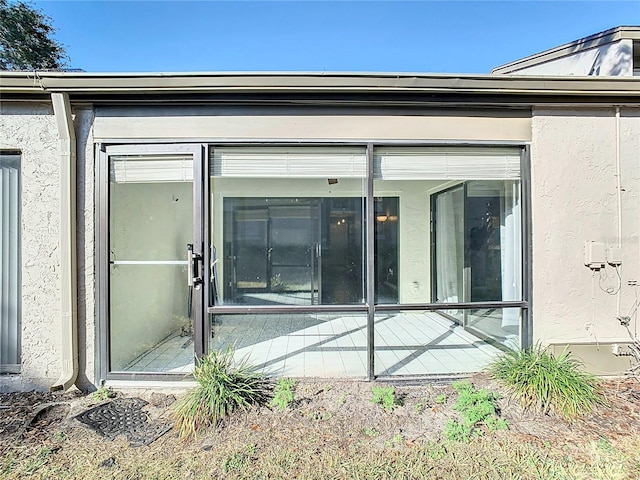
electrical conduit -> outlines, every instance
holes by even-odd
[[[620,106],[615,106],[615,132],[616,156],[617,198],[618,216],[617,247],[622,248],[622,198],[620,158]]]
[[[615,122],[616,172],[617,207],[618,222],[617,239],[617,244],[618,252],[620,252],[622,245],[622,196],[621,177],[620,154],[620,106],[615,106]],[[620,284],[616,296],[616,318],[620,320],[621,310],[621,305],[622,285]],[[620,266],[615,266],[619,281],[622,282],[622,278],[620,272]]]

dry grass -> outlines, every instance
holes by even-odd
[[[588,419],[591,423],[567,423],[551,417],[536,417],[526,413],[516,403],[502,404],[511,426],[509,431],[491,432],[468,443],[444,440],[444,424],[458,414],[454,409],[456,394],[451,386],[433,385],[410,386],[396,385],[396,391],[404,396],[404,404],[388,412],[371,402],[371,384],[365,382],[325,383],[301,382],[296,386],[296,403],[286,410],[265,406],[236,411],[221,424],[204,432],[199,440],[180,441],[177,432],[172,432],[146,447],[131,448],[123,437],[108,442],[72,419],[11,439],[0,434],[0,478],[86,479],[90,478],[139,479],[193,479],[208,478],[241,479],[281,478],[286,479],[420,479],[424,478],[451,479],[600,479],[619,480],[640,478],[640,400],[631,395],[613,402]],[[485,378],[471,379],[478,388],[496,388]],[[450,401],[437,401],[444,393]]]
[[[148,447],[132,449],[122,440],[101,447],[75,442],[71,439],[60,443],[55,451],[14,451],[2,460],[2,478],[87,478],[174,479],[197,478],[254,479],[260,478],[317,479],[349,478],[408,479],[436,478],[443,479],[477,478],[482,479],[607,479],[616,480],[640,478],[640,462],[637,456],[640,443],[637,437],[614,443],[590,442],[571,454],[550,446],[540,448],[514,440],[503,434],[469,444],[454,442],[430,442],[421,446],[391,445],[380,450],[363,441],[346,448],[339,446],[316,450],[314,438],[300,438],[296,446],[277,443],[248,444],[233,442],[205,450],[195,445],[178,449],[171,448],[169,439]],[[575,459],[582,452],[588,460],[579,462]]]

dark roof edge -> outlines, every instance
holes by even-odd
[[[599,47],[613,42],[626,39],[635,40],[640,40],[640,26],[620,26],[601,32],[531,55],[497,67],[491,70],[491,74],[504,74],[520,70],[529,67],[541,64],[573,54]]]

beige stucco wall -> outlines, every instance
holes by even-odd
[[[344,112],[318,113],[313,110],[300,113],[285,108],[275,109],[240,109],[205,107],[201,110],[188,107],[168,107],[149,109],[97,109],[94,133],[96,139],[248,139],[284,139],[351,140],[374,139],[437,140],[530,141],[531,130],[530,115],[528,111],[506,110],[499,112],[425,110],[410,115],[397,113],[381,114],[361,114]]]
[[[61,368],[60,347],[61,342],[60,321],[60,230],[60,168],[58,150],[58,135],[51,106],[43,104],[19,104],[6,102],[1,104],[0,117],[0,148],[21,151],[22,277],[22,322],[21,326],[22,344],[21,352],[22,362],[20,375],[0,375],[0,390],[4,391],[16,389],[47,389],[59,376]]]
[[[622,108],[620,123],[620,168],[622,227],[620,281],[613,267],[607,266],[602,272],[595,272],[584,266],[584,246],[587,241],[602,242],[610,248],[618,243],[618,209],[616,155],[616,129],[615,108],[561,110],[536,108],[532,122],[532,183],[533,328],[534,340],[546,344],[601,344],[629,341],[629,334],[617,319],[616,315],[631,316],[630,331],[636,334],[638,329],[638,314],[634,303],[640,293],[637,287],[629,284],[640,280],[639,244],[640,222],[639,192],[640,188],[640,109]],[[610,355],[611,346],[602,346],[603,362]],[[598,371],[600,366],[594,364],[591,369]]]

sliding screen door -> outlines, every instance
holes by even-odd
[[[107,148],[109,175],[109,359],[111,372],[159,373],[184,373],[193,369],[194,353],[200,353],[202,323],[203,293],[202,263],[201,186],[197,179],[201,170],[202,150],[200,146],[178,145],[161,146],[121,146]]]
[[[376,223],[393,218],[398,220],[397,247],[399,254],[397,286],[397,304],[430,303],[452,303],[466,301],[513,300],[513,289],[502,297],[502,277],[513,283],[520,274],[518,262],[512,261],[504,268],[511,268],[514,272],[502,274],[498,243],[511,244],[519,252],[520,245],[519,202],[520,149],[504,147],[389,147],[376,149],[374,159],[374,194],[378,197],[397,197],[399,201],[398,214],[393,216],[376,214]],[[471,272],[475,288],[466,292],[467,284],[465,268],[476,262],[476,273]],[[476,255],[473,251],[481,241],[483,253]],[[480,238],[489,230],[493,233],[490,237]],[[506,221],[508,226],[499,226]]]

